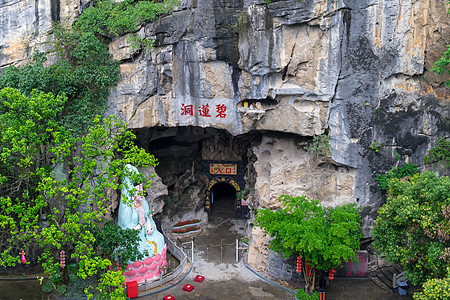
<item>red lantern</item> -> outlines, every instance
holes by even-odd
[[[309,264],[309,259],[308,261],[307,259],[306,264],[307,275],[310,276],[312,275],[311,270],[311,266]]]
[[[302,264],[302,260],[300,256],[297,258],[297,273],[301,273]]]
[[[25,265],[26,262],[24,250],[22,250],[21,259],[22,263],[24,263]]]
[[[65,251],[63,250],[61,250],[60,255],[60,259],[61,267],[64,268],[65,268]]]
[[[334,276],[336,272],[336,269],[330,269],[329,274],[329,278],[330,280],[334,280]]]

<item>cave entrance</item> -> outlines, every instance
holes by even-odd
[[[211,216],[216,205],[228,203],[235,213],[237,207],[234,203],[237,192],[241,191],[246,185],[245,174],[252,172],[248,159],[253,159],[252,145],[259,143],[261,137],[260,133],[250,133],[243,135],[233,136],[225,130],[206,127],[185,126],[187,127],[158,127],[134,129],[137,138],[136,143],[158,159],[158,164],[156,172],[167,189],[168,196],[161,196],[157,199],[164,201],[165,215],[173,215],[189,207],[197,211],[203,209]],[[228,190],[223,186],[213,187],[223,181],[235,190]],[[222,199],[220,195],[227,195],[226,197],[234,199],[232,204]],[[211,192],[215,201],[211,204]]]
[[[240,204],[236,200],[236,192],[241,191],[239,184],[235,180],[225,177],[220,177],[212,179],[208,187],[207,194],[205,204],[205,208],[210,216],[217,216],[221,217],[232,218],[236,217],[237,212],[240,208]]]

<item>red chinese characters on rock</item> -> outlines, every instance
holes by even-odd
[[[188,115],[193,116],[193,105],[186,105],[186,107],[183,103],[181,109],[181,113],[182,117],[184,115]]]
[[[209,113],[209,105],[208,104],[200,106],[198,112],[199,110],[199,115],[205,117],[211,117],[211,115]]]
[[[181,116],[193,116],[194,114],[193,105],[189,105],[181,104]],[[198,107],[198,112],[199,116],[204,117],[211,117],[209,104],[204,104]],[[227,105],[223,104],[219,104],[217,105],[216,106],[216,111],[217,115],[214,117],[219,118],[226,118]]]
[[[224,118],[226,117],[226,113],[225,113],[227,109],[227,107],[223,104],[218,104],[220,105],[216,105],[216,112],[219,113],[215,116],[220,118]]]
[[[366,272],[364,270],[363,266],[365,266],[366,265],[365,258],[364,256],[358,256],[358,277],[364,277],[366,276]]]
[[[233,175],[237,175],[237,165],[235,164],[210,164],[210,174],[222,174]]]

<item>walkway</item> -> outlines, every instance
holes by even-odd
[[[210,217],[208,225],[202,233],[194,238],[195,249],[194,266],[189,275],[181,282],[177,285],[167,290],[151,295],[139,298],[149,300],[163,299],[166,295],[170,294],[177,299],[196,299],[203,300],[222,299],[226,300],[259,299],[295,299],[292,293],[278,287],[269,284],[247,269],[242,262],[235,263],[235,244],[236,238],[240,238],[244,236],[247,223],[245,219],[236,219],[231,205],[229,206],[216,205],[213,209],[213,215]],[[193,284],[195,289],[191,292],[185,292],[182,289],[185,284]],[[205,276],[205,280],[201,283],[194,282],[194,276],[199,275]],[[222,244],[222,252],[220,248],[221,243]]]

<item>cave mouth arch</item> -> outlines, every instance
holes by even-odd
[[[229,218],[235,218],[237,210],[240,208],[236,200],[236,193],[240,190],[240,186],[235,180],[225,177],[215,178],[209,183],[208,188],[207,195],[205,203],[205,208],[210,216],[215,216]]]

